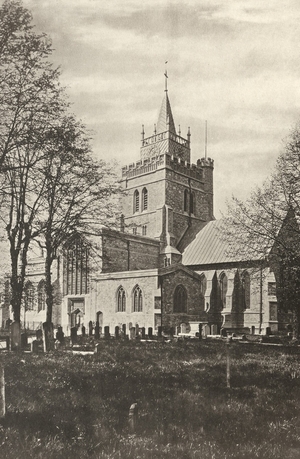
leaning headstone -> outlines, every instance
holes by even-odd
[[[95,327],[95,339],[100,339],[100,326],[98,321],[97,320]]]
[[[89,323],[89,336],[92,336],[93,332],[93,324],[91,320]]]
[[[141,330],[141,335],[142,339],[145,339],[146,334],[145,333],[145,327],[142,327]]]
[[[117,325],[115,328],[115,338],[118,339],[119,339],[120,335],[119,334],[119,328]]]
[[[148,338],[151,339],[153,338],[153,331],[152,327],[149,327],[148,330]]]
[[[105,326],[104,329],[104,337],[106,340],[110,339],[110,330],[109,326]]]
[[[85,337],[86,333],[86,329],[84,325],[82,325],[81,330],[82,337]]]
[[[0,365],[0,418],[4,418],[5,416],[6,411],[5,402],[5,383],[4,366],[2,365]]]
[[[77,342],[77,327],[72,327],[71,330],[71,337],[72,345],[76,344]]]
[[[11,350],[19,350],[21,345],[21,341],[20,324],[19,322],[12,322],[10,326],[10,340]]]
[[[129,429],[131,433],[135,433],[137,427],[138,421],[138,407],[137,403],[133,403],[130,407],[129,412]]]
[[[53,323],[45,322],[43,324],[43,346],[44,352],[49,351],[54,349],[54,330]]]

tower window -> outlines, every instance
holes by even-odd
[[[118,288],[117,295],[117,312],[125,312],[126,308],[126,295],[124,290],[122,286]]]
[[[144,225],[142,227],[142,235],[146,236],[145,235],[147,234],[147,227],[148,226]]]
[[[188,210],[188,194],[189,194],[187,189],[185,189],[184,192],[184,211],[187,212]]]
[[[135,190],[134,195],[133,209],[134,213],[139,212],[139,191],[137,190]]]
[[[187,311],[187,295],[186,290],[182,285],[178,285],[175,290],[174,295],[174,312],[177,313],[186,313]]]
[[[148,191],[145,187],[142,192],[142,211],[147,210],[148,208]]]
[[[136,235],[137,235],[137,227],[133,227],[133,234]]]
[[[143,306],[143,301],[142,292],[139,286],[137,286],[134,288],[133,295],[133,312],[142,312]]]

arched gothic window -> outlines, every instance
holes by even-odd
[[[175,313],[186,313],[187,311],[187,295],[186,290],[182,285],[178,285],[175,290],[174,294],[173,307]]]
[[[37,288],[38,304],[38,312],[45,310],[46,306],[46,298],[45,285],[45,281],[42,279],[39,283]]]
[[[185,189],[184,192],[184,211],[187,212],[188,210],[188,196],[189,194],[187,189]]]
[[[224,273],[223,272],[220,276],[219,280],[220,288],[220,293],[222,308],[226,307],[226,299],[228,283],[226,274]]]
[[[142,291],[139,286],[136,286],[133,291],[133,312],[142,312],[143,308],[143,300]]]
[[[139,212],[139,191],[137,190],[135,190],[134,195],[133,205],[133,209],[134,213]]]
[[[243,304],[245,309],[249,309],[250,307],[250,276],[248,272],[246,270],[242,275],[242,288]]]
[[[28,312],[28,310],[33,310],[34,306],[34,293],[35,295],[33,284],[29,281],[27,281],[24,291],[25,295],[24,296],[25,304],[25,308]]]
[[[117,292],[117,312],[125,312],[126,308],[126,295],[124,290],[122,286],[120,286]]]
[[[145,187],[142,192],[142,211],[147,210],[148,208],[148,191]]]

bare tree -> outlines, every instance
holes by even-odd
[[[40,233],[39,244],[46,249],[45,269],[46,277],[47,324],[51,324],[52,320],[53,298],[53,289],[51,275],[51,268],[58,251],[71,239],[76,235],[81,236],[98,235],[101,226],[115,223],[116,207],[114,198],[118,195],[120,188],[114,169],[103,161],[96,161],[91,158],[89,140],[84,126],[75,120],[73,116],[66,116],[49,131],[47,141],[44,145],[45,156],[41,170],[45,186],[43,207],[39,217],[40,221]]]
[[[278,158],[275,168],[269,179],[260,187],[253,191],[249,199],[245,203],[235,198],[228,204],[228,215],[224,220],[223,229],[231,243],[231,250],[238,256],[242,255],[244,260],[259,260],[263,263],[268,263],[276,275],[277,295],[280,311],[292,310],[294,317],[294,333],[298,338],[300,331],[300,223],[300,126],[297,125],[287,140],[283,151]]]

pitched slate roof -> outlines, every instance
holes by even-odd
[[[176,132],[175,125],[169,100],[167,91],[165,91],[165,94],[162,103],[158,119],[157,126],[157,134],[167,131],[169,131],[175,134],[176,134]]]
[[[222,220],[214,220],[207,223],[202,230],[200,230],[195,238],[186,248],[183,253],[182,264],[189,266],[196,265],[213,264],[246,261],[242,256],[238,256],[231,251],[229,242],[226,238],[222,229]]]

